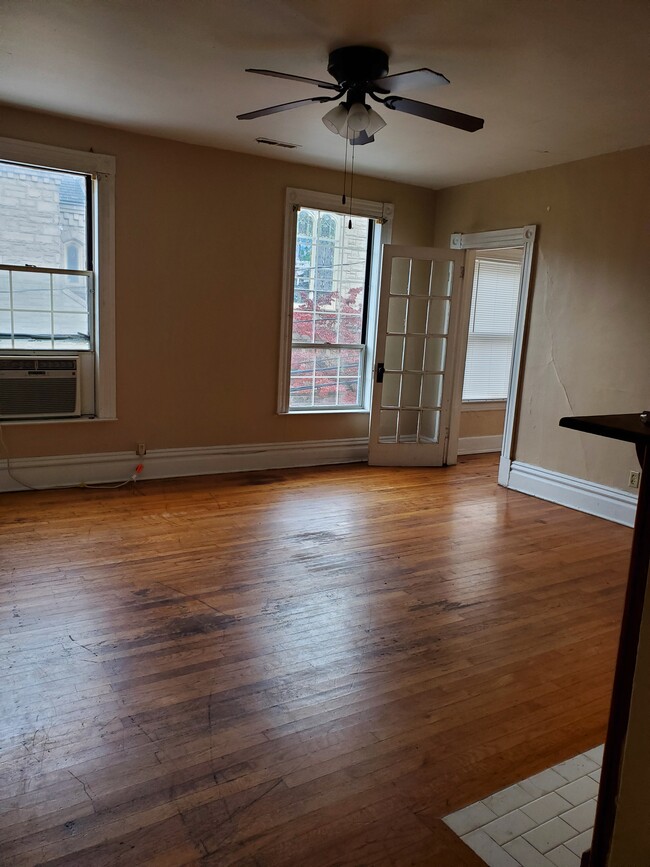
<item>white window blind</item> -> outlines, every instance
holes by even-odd
[[[519,290],[521,266],[518,262],[476,258],[471,306],[467,353],[462,397],[463,401],[505,399],[507,395]]]

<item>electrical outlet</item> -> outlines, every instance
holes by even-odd
[[[640,483],[640,475],[641,475],[640,471],[629,471],[628,487],[633,488],[638,488]]]
[[[145,442],[138,442],[136,448],[136,454],[139,456],[144,456],[146,453],[146,446]]]

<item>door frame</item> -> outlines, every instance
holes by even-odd
[[[519,414],[523,362],[530,293],[530,282],[537,225],[533,224],[515,228],[474,233],[453,233],[450,238],[450,249],[457,250],[497,249],[511,247],[523,247],[523,253],[518,302],[513,341],[513,350],[503,436],[498,475],[498,483],[504,487],[508,486],[512,462],[514,458],[514,447]],[[459,339],[464,340],[465,352],[459,344],[454,375],[455,390],[452,400],[451,426],[455,436],[450,436],[450,448],[457,448],[460,419],[467,335],[462,331]],[[468,322],[472,291],[463,292],[463,313],[460,323]],[[449,463],[456,463],[456,454],[451,454]]]

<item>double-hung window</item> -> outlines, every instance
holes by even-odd
[[[368,409],[370,373],[376,326],[377,288],[381,244],[389,238],[392,205],[354,201],[352,211],[345,212],[338,196],[295,190],[288,190],[287,241],[285,252],[285,290],[280,380],[279,412],[364,411]]]
[[[0,138],[0,357],[22,358],[76,356],[81,388],[81,416],[110,418],[115,415],[114,376],[113,219],[114,158]]]
[[[0,161],[0,350],[90,350],[94,349],[93,302],[92,185],[90,176]]]
[[[517,251],[513,251],[514,259],[498,259],[497,254],[478,253],[475,262],[466,361],[462,397],[464,402],[505,400],[508,393],[521,272],[521,257]]]

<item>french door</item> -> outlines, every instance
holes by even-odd
[[[452,403],[460,398],[460,386],[455,375],[456,368],[455,347],[458,328],[460,293],[465,253],[448,249],[387,245],[384,249],[381,281],[375,373],[370,428],[369,463],[376,465],[398,465],[441,466],[446,463],[451,435],[457,437],[457,425],[451,425]],[[452,442],[451,452],[455,459],[456,450]]]

